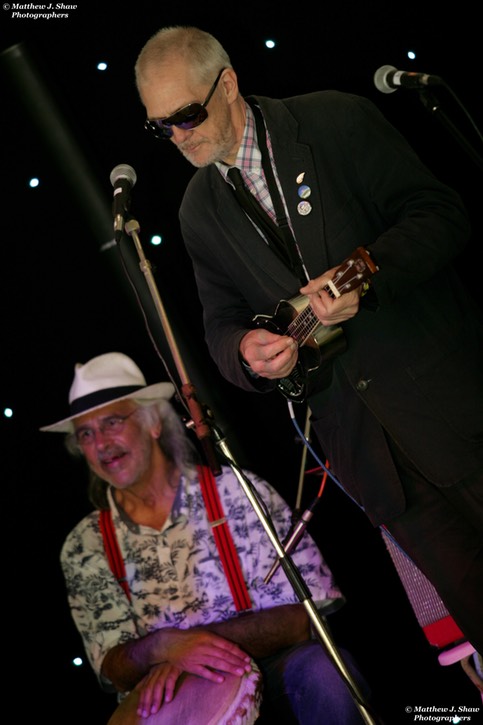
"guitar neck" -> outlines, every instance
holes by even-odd
[[[364,247],[358,247],[354,253],[344,261],[336,271],[333,277],[323,289],[334,299],[336,299],[360,286],[379,270],[367,251]],[[311,308],[307,297],[307,306],[292,321],[288,327],[287,334],[293,338],[300,347],[310,338],[321,323]]]
[[[379,270],[373,261],[368,251],[363,247],[358,247],[355,253],[345,260],[337,270],[332,280],[323,288],[332,298],[338,298],[342,295],[360,286]]]

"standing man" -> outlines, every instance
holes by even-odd
[[[469,239],[469,221],[458,195],[432,175],[402,137],[367,99],[330,90],[284,99],[240,95],[237,76],[226,51],[212,35],[192,27],[161,28],[143,47],[136,64],[136,83],[147,114],[146,128],[153,137],[174,143],[186,159],[198,168],[187,188],[180,209],[181,230],[193,264],[204,315],[206,341],[213,358],[226,379],[245,390],[300,395],[310,407],[312,428],[342,487],[365,512],[375,527],[383,524],[437,590],[458,625],[478,652],[483,652],[483,626],[482,323],[474,305],[452,267]],[[301,299],[305,306],[290,324],[279,322],[279,301]],[[363,264],[361,283],[337,288],[337,271]],[[301,340],[296,332],[302,315],[307,313],[318,322],[317,335]],[[320,353],[313,363],[308,347]],[[335,335],[337,345],[325,344]],[[262,211],[253,211],[255,198]]]

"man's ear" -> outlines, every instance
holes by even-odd
[[[230,103],[234,102],[238,96],[239,92],[238,89],[238,83],[237,76],[235,72],[232,68],[227,68],[223,73],[221,80],[221,84],[227,100]]]
[[[161,421],[157,423],[153,424],[150,429],[150,433],[153,439],[159,439],[162,430],[162,426]]]

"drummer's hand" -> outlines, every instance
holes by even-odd
[[[182,630],[172,628],[163,632],[164,654],[163,659],[182,670],[202,677],[213,682],[224,682],[223,672],[238,676],[251,671],[251,661],[249,656],[234,643],[211,632],[202,629]]]
[[[182,672],[179,668],[169,663],[162,663],[153,666],[148,674],[139,682],[135,688],[139,693],[139,698],[137,708],[137,714],[141,717],[149,717],[150,715],[158,712],[164,702],[168,703],[173,699],[175,687],[178,679]]]

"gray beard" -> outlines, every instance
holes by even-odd
[[[222,162],[232,151],[235,140],[232,131],[231,125],[228,120],[221,129],[216,140],[211,145],[212,150],[208,157],[203,162],[198,162],[190,158],[189,153],[185,153],[181,147],[177,148],[185,158],[194,166],[198,168],[202,168],[210,165],[216,162]]]

